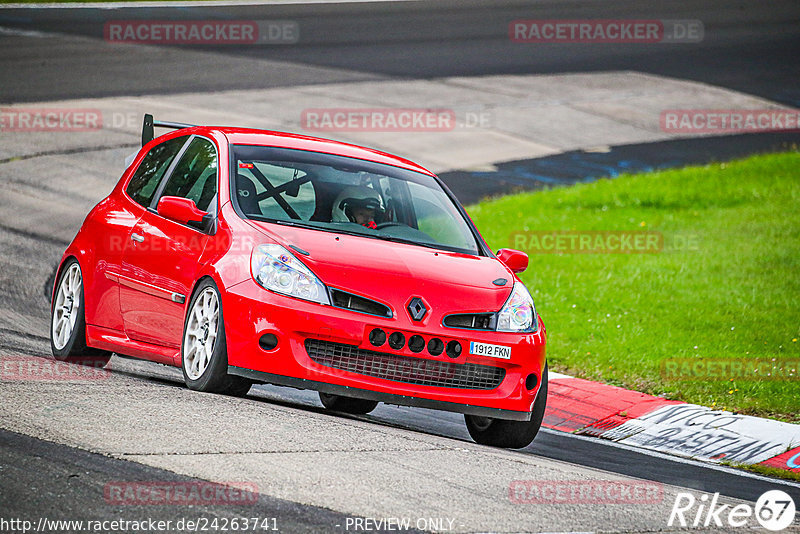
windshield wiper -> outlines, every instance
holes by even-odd
[[[324,231],[326,232],[343,234],[355,236],[378,237],[378,236],[345,230],[338,228],[334,228],[318,225],[305,223],[292,220],[271,219],[266,217],[261,217],[259,220],[266,222],[295,227]],[[253,217],[250,214],[248,217]]]
[[[415,245],[432,249],[471,255],[481,255],[474,251],[470,250],[438,243],[415,241],[414,240],[391,236],[382,236],[378,235],[377,238],[400,243]]]
[[[375,237],[379,239],[384,240],[401,243],[421,246],[423,247],[437,249],[443,249],[442,245],[436,244],[416,241],[409,239],[402,238],[393,236],[375,235],[369,235],[369,237]],[[366,235],[364,234],[358,234],[361,235]]]
[[[364,237],[406,244],[415,245],[427,248],[452,252],[474,254],[474,252],[468,250],[455,247],[450,247],[446,245],[416,241],[409,239],[394,236],[377,234],[365,233],[336,228],[313,225],[291,220],[272,219],[263,217],[257,219],[281,225],[304,228],[360,237]],[[252,218],[257,216],[248,215]]]
[[[252,219],[261,221],[271,223],[295,227],[305,228],[310,229],[321,229],[317,226],[291,220],[286,220],[274,219],[253,214],[248,214],[247,217]]]
[[[267,222],[284,225],[309,228],[316,228],[315,226],[297,222],[289,220],[273,219],[268,218],[264,217],[263,220]]]

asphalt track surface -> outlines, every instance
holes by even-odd
[[[474,203],[486,197],[528,190],[539,190],[550,187],[567,186],[595,180],[600,178],[680,167],[688,165],[702,165],[713,162],[723,162],[758,154],[793,150],[800,142],[800,135],[796,132],[772,132],[768,133],[729,135],[611,146],[600,152],[590,152],[582,150],[568,151],[556,155],[526,160],[499,162],[492,171],[455,170],[438,174],[464,204]]]
[[[135,10],[62,9],[35,11],[3,8],[0,14],[0,102],[13,103],[101,96],[213,91],[390,78],[419,78],[461,75],[574,72],[628,69],[711,83],[793,105],[800,103],[797,75],[800,70],[800,3],[711,2],[647,4],[623,1],[603,4],[539,2],[462,2],[444,1],[370,5],[201,7]],[[99,497],[107,480],[190,481],[186,475],[5,431],[0,432],[0,510],[4,517],[55,515],[85,519],[147,516],[168,519],[202,514],[226,517],[240,512],[229,507],[216,509],[149,508],[120,510],[106,505]],[[782,484],[726,469],[712,469],[697,463],[627,450],[606,443],[544,431],[529,448],[502,456],[507,462],[542,461],[558,478],[585,478],[587,467],[599,478],[627,476],[753,502],[766,489],[782,488],[800,502],[800,486]],[[103,22],[131,18],[167,19],[171,18],[290,19],[300,23],[301,41],[297,45],[204,49],[203,53],[183,47],[111,47],[101,39]],[[469,450],[476,464],[491,461],[493,451],[471,444],[459,415],[381,405],[373,415],[355,418],[326,414],[312,393],[259,385],[244,402],[262,410],[289,410],[293,418],[349,423],[362,432],[381,428],[396,437]],[[691,45],[524,45],[509,43],[507,21],[519,18],[616,18],[700,19],[705,26],[705,41]],[[6,304],[0,317],[15,317],[19,311],[47,316],[49,276],[66,242],[40,235],[33,226],[26,231],[0,229],[0,279]],[[280,516],[284,532],[338,531],[345,514],[264,494],[255,506],[259,516]],[[180,384],[178,373],[150,363],[131,366],[123,359],[113,369],[126,386],[158,396]],[[43,356],[49,352],[44,332],[36,325],[26,330],[18,325],[9,329],[0,321],[0,347],[3,353]],[[756,142],[744,137],[735,142],[732,156],[779,148],[794,138],[760,136]],[[559,510],[555,506],[542,512],[560,519],[559,528],[587,525],[588,509]],[[666,518],[640,518],[641,510],[618,511],[636,531],[666,527]],[[45,42],[24,33],[31,31],[58,32],[87,37],[83,40],[53,38]],[[658,168],[660,160],[623,153],[625,148],[614,147],[616,162],[638,158],[646,164]],[[214,413],[227,413],[227,399],[203,396],[203,404]],[[541,161],[521,162],[527,170],[510,175],[537,174]],[[566,183],[592,177],[575,169],[562,176]],[[99,428],[124,421],[110,410]],[[718,147],[698,157],[698,161],[717,158],[725,149]],[[617,530],[616,523],[599,521],[590,527],[608,531]],[[353,494],[352,499],[370,502],[367,492]],[[686,146],[674,146],[677,156],[687,158]],[[59,432],[43,433],[58,443]],[[655,145],[648,148],[651,156],[662,151]],[[564,154],[554,161],[563,163],[571,157]],[[508,173],[488,180],[510,179]],[[167,434],[147,437],[168,440]],[[522,522],[514,530],[529,530]],[[229,460],[223,455],[208,462]]]
[[[131,462],[116,460],[100,455],[11,432],[0,430],[0,470],[4,482],[0,490],[0,509],[3,517],[56,519],[66,517],[79,518],[84,521],[99,521],[122,518],[131,521],[160,521],[170,521],[177,526],[181,520],[204,518],[210,521],[249,517],[257,517],[270,520],[275,519],[283,532],[319,533],[320,525],[345,525],[346,516],[322,508],[307,506],[259,495],[255,502],[234,506],[223,504],[201,506],[189,504],[164,506],[126,508],[124,504],[108,505],[105,488],[109,481],[138,481],[157,480],[166,484],[193,484],[195,479]]]
[[[48,31],[93,37],[82,43],[37,43],[20,35],[0,35],[1,103],[79,97],[244,89],[391,77],[426,78],[496,74],[588,72],[630,70],[709,83],[796,106],[800,103],[797,75],[800,70],[800,3],[790,0],[773,0],[768,3],[724,0],[647,2],[624,0],[609,2],[431,0],[418,2],[345,3],[302,5],[257,5],[209,7],[90,9],[0,9],[0,27],[29,31]],[[172,20],[290,20],[299,23],[299,42],[291,45],[206,47],[215,55],[199,57],[186,47],[148,48],[111,46],[103,41],[103,26],[108,20]],[[618,19],[701,20],[705,35],[701,43],[667,44],[522,44],[509,41],[509,22],[518,19]]]

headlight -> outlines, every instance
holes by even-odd
[[[329,305],[330,301],[326,288],[318,278],[302,263],[292,254],[282,246],[275,244],[263,244],[254,248],[251,258],[251,269],[253,277],[262,287],[275,292],[302,299]]]
[[[525,286],[521,282],[516,282],[508,299],[498,315],[497,326],[497,331],[506,332],[536,332],[538,328],[538,320],[533,300]]]

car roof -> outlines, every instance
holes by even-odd
[[[432,172],[409,160],[374,149],[327,139],[285,132],[233,127],[198,126],[180,131],[187,133],[203,134],[213,131],[219,132],[226,136],[231,144],[238,145],[248,145],[269,146],[302,150],[349,157],[395,166],[434,176]]]

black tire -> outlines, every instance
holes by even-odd
[[[220,392],[225,395],[237,397],[245,397],[249,392],[253,383],[252,381],[243,377],[228,375],[229,379],[229,386]]]
[[[50,340],[52,354],[56,360],[87,365],[99,368],[104,367],[110,359],[112,354],[103,350],[92,348],[87,345],[85,332],[86,330],[83,282],[81,267],[74,257],[65,262],[55,282],[54,289],[54,297],[51,303]],[[55,328],[56,316],[59,311],[61,317],[66,316],[66,321],[74,317],[74,324],[66,340],[56,340]],[[76,271],[80,279],[79,286],[69,292],[72,296],[65,302],[60,302],[61,290],[66,277]],[[75,297],[78,301],[78,305],[74,306]],[[57,347],[63,342],[63,346]]]
[[[181,366],[186,386],[195,391],[224,394],[236,396],[243,396],[247,394],[252,384],[250,380],[240,377],[227,374],[228,362],[222,303],[219,291],[212,279],[204,279],[197,287],[187,309],[181,345]],[[190,372],[199,376],[191,377],[186,367],[194,361],[187,359],[187,332],[192,314],[198,299],[207,294],[207,290],[214,293],[218,308],[217,329],[215,339],[213,340],[210,359],[202,371]]]
[[[347,397],[319,392],[320,400],[325,408],[330,410],[344,413],[361,415],[368,414],[376,408],[379,402],[370,400]]]
[[[530,421],[515,421],[489,418],[469,415],[465,415],[465,420],[470,436],[479,444],[505,448],[520,449],[529,445],[535,438],[540,428],[545,411],[548,386],[548,368],[546,363],[542,377],[542,384],[533,407]]]

